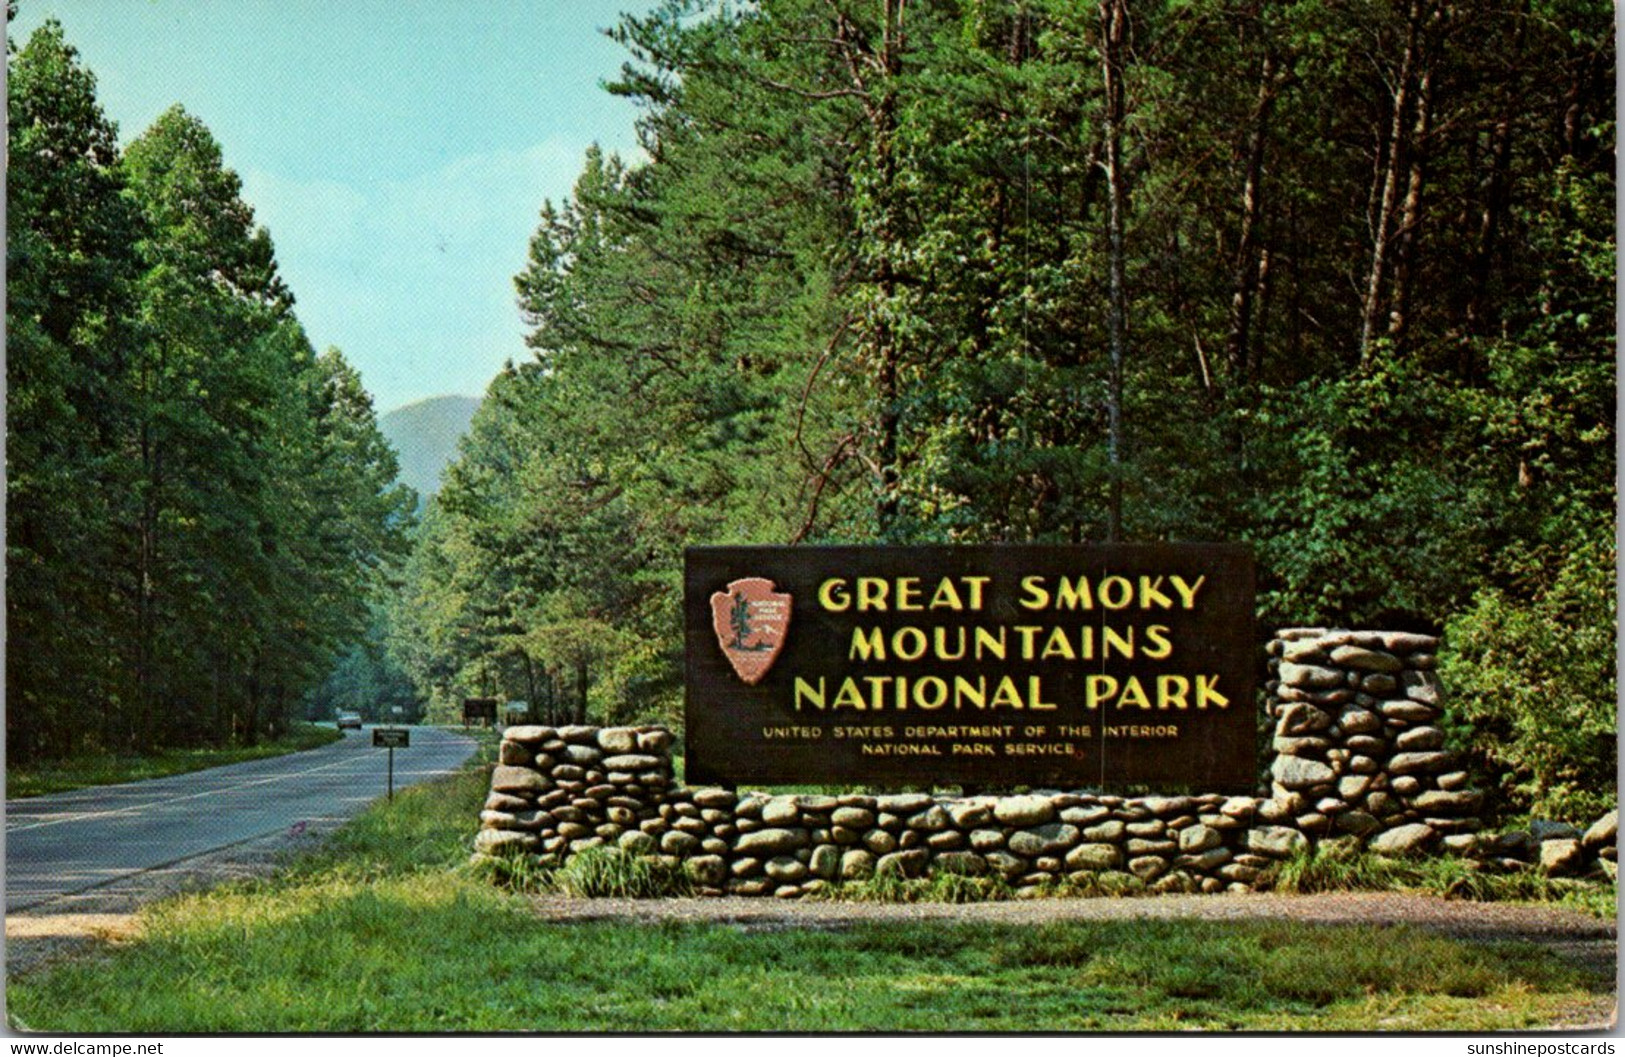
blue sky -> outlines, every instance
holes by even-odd
[[[20,39],[53,16],[98,79],[98,100],[127,143],[176,101],[209,125],[276,246],[281,270],[297,299],[296,311],[318,349],[336,344],[361,372],[380,412],[444,392],[479,395],[504,361],[528,356],[510,279],[522,266],[542,201],[567,196],[589,143],[626,154],[635,152],[634,107],[599,87],[617,73],[626,53],[600,33],[624,10],[646,10],[646,0],[21,0],[12,35]]]

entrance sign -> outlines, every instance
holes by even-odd
[[[1254,567],[1250,548],[1232,543],[1074,546],[742,547],[690,548],[685,555],[687,779],[692,783],[797,783],[1199,786],[1205,792],[1255,786],[1257,645],[1254,638]]]

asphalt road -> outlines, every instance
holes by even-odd
[[[371,729],[345,732],[345,739],[314,750],[159,779],[6,802],[5,839],[5,909],[9,912],[36,906],[56,897],[102,885],[133,874],[300,825],[312,826],[352,815],[385,793],[387,749],[372,747]],[[397,789],[452,771],[472,754],[475,743],[459,734],[429,727],[412,727],[410,747],[394,751],[394,781]]]

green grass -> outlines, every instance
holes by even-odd
[[[344,735],[331,725],[295,723],[284,737],[254,745],[223,748],[168,749],[141,756],[96,755],[23,767],[8,764],[5,777],[7,799],[20,799],[85,788],[181,774],[223,765],[277,756],[313,748],[339,740]]]
[[[558,893],[578,898],[622,898],[645,899],[692,895],[692,885],[684,873],[655,858],[633,854],[614,847],[600,846],[572,855],[561,869],[539,868],[530,857],[514,856],[483,860],[473,868],[476,875],[513,892],[528,893]]]
[[[1471,860],[1455,857],[1430,857],[1412,860],[1396,860],[1362,853],[1354,856],[1300,855],[1276,867],[1271,882],[1274,891],[1301,894],[1334,891],[1409,891],[1482,902],[1512,902],[1560,904],[1610,921],[1617,915],[1617,884],[1612,881],[1549,877],[1534,869],[1505,873],[1488,872]]]
[[[1018,927],[987,924],[867,924],[841,929],[753,929],[721,924],[554,923],[537,918],[527,897],[505,891],[465,864],[472,822],[488,780],[486,767],[476,766],[445,781],[412,789],[367,811],[322,849],[278,876],[164,902],[144,913],[144,937],[92,959],[60,963],[10,980],[7,999],[14,1027],[63,1033],[573,1031],[855,1031],[1423,1030],[1495,1031],[1607,1017],[1613,983],[1531,945],[1469,943],[1402,928],[1190,921],[1074,922]],[[914,896],[965,897],[967,878],[927,880]],[[624,884],[629,876],[605,856],[594,877]]]
[[[957,904],[1006,900],[1012,898],[1014,890],[999,876],[974,877],[950,871],[933,871],[929,876],[920,878],[905,878],[893,872],[878,875],[866,880],[838,882],[819,889],[808,897],[820,901],[876,903],[950,903]]]
[[[13,984],[7,997],[16,1027],[67,1033],[677,1030],[1256,1030],[1502,1030],[1543,1024],[1611,1002],[1609,984],[1526,944],[1474,945],[1399,928],[1313,927],[1288,923],[1151,922],[1063,923],[1034,927],[941,924],[865,925],[842,929],[755,931],[716,925],[551,924],[534,919],[524,901],[470,881],[420,874],[374,882],[333,877],[315,886],[172,905],[149,920],[150,937],[103,960],[69,965]]]

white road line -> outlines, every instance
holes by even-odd
[[[187,795],[148,801],[121,808],[63,816],[42,821],[5,827],[7,835],[68,823],[142,812],[155,807],[166,806],[200,798],[220,795],[226,789],[218,786]],[[300,771],[232,784],[230,790],[242,789],[300,778],[337,767],[356,763],[385,750],[379,749],[372,753],[364,751],[357,755],[343,757],[330,763]]]

